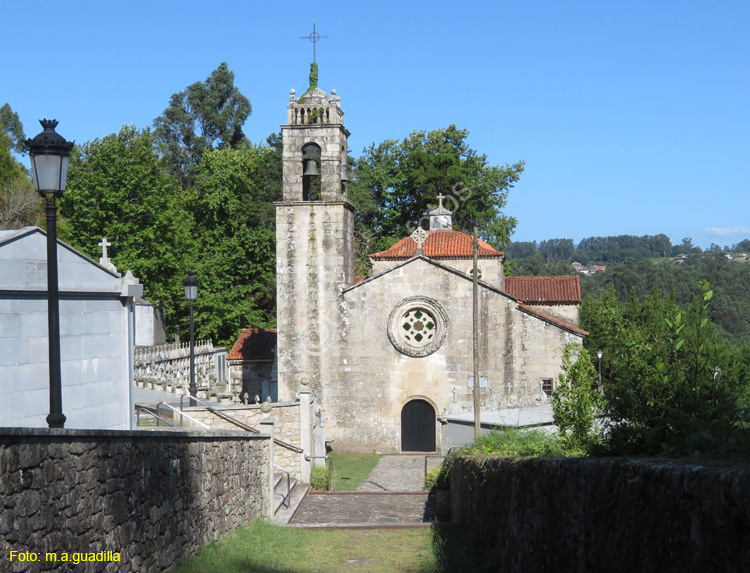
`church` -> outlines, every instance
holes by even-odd
[[[291,89],[283,135],[283,199],[276,204],[277,272],[277,319],[274,399],[293,400],[301,389],[311,389],[326,416],[326,437],[343,450],[394,453],[409,451],[443,451],[439,428],[443,416],[472,412],[473,360],[473,237],[452,227],[451,212],[441,205],[430,214],[429,229],[418,229],[388,250],[370,255],[373,270],[368,278],[354,275],[354,207],[347,199],[347,131],[340,99],[334,89],[329,96],[314,83],[299,99]],[[570,343],[580,344],[586,333],[577,326],[581,298],[578,277],[504,277],[504,254],[481,240],[478,249],[480,384],[482,412],[546,402],[559,375],[563,348]]]

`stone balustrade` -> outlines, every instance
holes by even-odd
[[[135,363],[135,382],[137,386],[181,394],[188,393],[190,366],[189,343],[171,343],[162,345],[136,348],[134,353]],[[233,388],[227,378],[226,349],[214,347],[209,340],[198,340],[194,346],[194,359],[196,382],[198,389],[198,398],[209,398],[226,399],[237,402],[241,388]]]

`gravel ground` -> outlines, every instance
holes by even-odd
[[[424,491],[424,477],[425,455],[406,455],[400,454],[398,455],[384,455],[369,475],[356,490],[363,492],[419,492]]]

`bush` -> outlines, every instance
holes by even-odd
[[[315,465],[314,463],[311,467],[310,484],[311,489],[315,491],[327,491],[328,483],[328,473],[325,465]]]
[[[562,440],[557,436],[538,429],[522,430],[515,428],[506,428],[501,431],[493,431],[476,439],[473,444],[466,449],[465,454],[473,455],[515,457],[543,457],[566,456],[578,456],[585,455],[584,451],[574,448],[566,450]]]

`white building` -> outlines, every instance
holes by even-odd
[[[66,428],[129,429],[133,426],[133,352],[135,341],[135,297],[142,296],[143,287],[129,272],[123,278],[104,256],[99,264],[59,240],[57,252],[59,271],[62,401]],[[49,403],[46,233],[37,227],[28,227],[18,230],[0,232],[0,427],[46,427]]]

